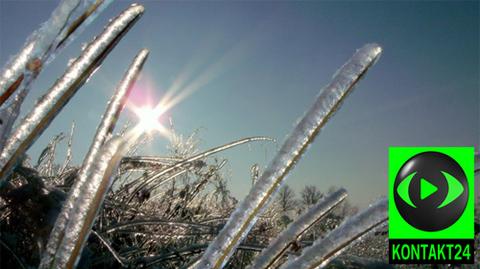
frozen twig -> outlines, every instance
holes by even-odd
[[[131,157],[123,157],[121,164],[121,172],[130,171],[139,171],[156,170],[161,169],[167,166],[182,160],[181,158],[173,157],[162,157],[140,156],[135,156]]]
[[[19,158],[35,141],[42,132],[47,128],[50,123],[87,79],[102,62],[103,60],[143,12],[144,8],[139,5],[133,5],[122,13],[106,27],[102,34],[95,38],[83,52],[79,58],[69,67],[63,75],[41,99],[27,116],[23,120],[6,142],[5,146],[0,156],[0,181],[3,181],[10,173]]]
[[[104,232],[106,233],[110,233],[129,227],[131,227],[149,225],[166,225],[179,227],[198,228],[202,228],[211,229],[213,226],[205,224],[189,222],[181,221],[175,221],[160,219],[145,219],[143,220],[135,220],[123,223],[119,223],[106,228],[105,228]]]
[[[280,268],[284,269],[306,269],[323,268],[346,249],[353,243],[362,238],[370,232],[377,228],[387,220],[388,203],[386,198],[382,198],[365,210],[350,218],[340,226],[321,239],[314,242],[312,246],[305,249],[301,256],[287,263]]]
[[[246,197],[235,210],[222,230],[205,252],[200,261],[193,267],[198,269],[215,268],[221,268],[225,265],[237,246],[247,234],[271,199],[273,195],[281,186],[284,178],[293,167],[327,121],[339,107],[344,99],[366,72],[380,56],[382,49],[376,44],[368,44],[357,51],[352,57],[335,75],[331,83],[321,91],[315,102],[288,137],[279,151],[262,175],[256,182]]]
[[[31,82],[37,77],[43,67],[51,61],[60,50],[64,47],[99,14],[112,0],[63,0],[53,12],[50,18],[36,31],[31,34],[22,50],[10,60],[0,73],[0,148],[2,148],[7,137],[9,136],[12,126],[19,114],[21,105],[26,95],[28,94]],[[79,13],[83,13],[75,20],[74,16]],[[87,6],[85,10],[83,8]]]
[[[63,163],[62,167],[59,172],[59,174],[63,174],[66,170],[67,168],[70,164],[72,157],[72,143],[74,134],[75,126],[75,122],[73,122],[71,128],[69,138],[67,144],[67,151],[64,163]]]
[[[104,245],[109,251],[119,264],[123,267],[127,267],[123,261],[122,257],[116,252],[108,241],[104,237],[94,230],[92,230],[92,232]]]
[[[298,238],[321,218],[330,212],[336,206],[344,200],[347,196],[347,191],[343,188],[325,197],[303,214],[300,216],[285,229],[276,239],[271,242],[267,248],[262,251],[251,266],[250,268],[260,269],[273,268],[272,265],[286,252],[293,242],[295,242]]]
[[[130,197],[128,201],[132,201],[133,195],[149,184],[153,182],[157,179],[164,175],[191,163],[205,158],[211,155],[243,144],[252,142],[257,141],[272,141],[272,138],[265,137],[259,136],[261,137],[251,137],[242,139],[220,146],[211,149],[176,163],[162,170],[155,174],[151,177],[143,182],[137,187],[135,189]]]
[[[68,222],[65,228],[65,235],[59,246],[54,259],[51,264],[47,263],[42,263],[43,268],[73,268],[76,266],[84,245],[91,231],[95,219],[101,207],[106,194],[110,187],[114,175],[122,157],[129,148],[138,138],[139,134],[133,133],[124,137],[115,137],[111,139],[103,146],[100,153],[95,160],[95,164],[85,176],[89,178],[88,183],[84,185],[83,191],[78,199],[79,205],[69,216]]]
[[[129,68],[118,86],[109,103],[94,137],[93,141],[85,158],[83,164],[78,173],[77,179],[74,184],[60,214],[59,214],[47,245],[47,256],[53,255],[55,249],[63,238],[65,226],[67,221],[79,203],[78,199],[88,177],[86,176],[90,169],[95,163],[96,158],[102,146],[112,133],[118,119],[120,113],[123,109],[130,92],[139,74],[148,55],[148,50],[145,49],[140,51]]]

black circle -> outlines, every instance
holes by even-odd
[[[396,176],[394,186],[394,198],[396,207],[403,219],[415,228],[426,231],[438,231],[447,228],[455,223],[462,215],[468,201],[468,182],[465,173],[459,164],[452,158],[446,154],[430,151],[417,154],[406,161],[400,169]],[[448,183],[442,172],[445,172],[456,178],[463,186],[463,191],[461,195],[450,203],[440,208],[439,207],[446,197],[448,192]],[[398,185],[413,173],[415,173],[408,187],[408,193],[412,202],[417,207],[413,207],[405,202],[398,194]],[[420,199],[420,183],[422,178],[427,180],[439,189],[424,200]]]

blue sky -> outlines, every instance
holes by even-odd
[[[369,42],[377,42],[385,48],[382,57],[319,135],[287,180],[288,184],[298,191],[305,185],[316,185],[325,192],[332,185],[346,187],[354,203],[363,206],[387,192],[387,155],[389,146],[479,146],[479,2],[467,2],[346,2],[256,2],[138,1],[146,7],[145,15],[130,31],[87,84],[73,98],[29,152],[34,160],[53,135],[63,131],[67,133],[73,120],[77,125],[77,134],[74,141],[74,162],[80,163],[114,87],[138,50],[145,47],[150,49],[151,54],[144,68],[143,82],[150,81],[153,99],[158,99],[179,75],[190,69],[190,82],[203,77],[210,78],[200,88],[169,112],[178,131],[186,135],[200,127],[201,148],[205,149],[247,136],[266,135],[282,141],[297,120],[312,103],[314,98],[335,72],[358,48]],[[21,46],[29,34],[48,18],[58,1],[20,1],[0,0],[0,63],[4,64]],[[44,93],[62,73],[69,59],[78,56],[82,45],[99,33],[108,20],[129,5],[130,1],[116,1],[43,71],[23,108],[23,112],[29,111],[36,99]],[[278,148],[279,144],[259,143],[229,151],[221,156],[229,159],[229,184],[234,195],[240,199],[251,188],[249,171],[252,164],[266,165]],[[165,154],[165,140],[160,136],[146,151],[150,154]]]

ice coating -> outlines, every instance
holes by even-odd
[[[46,64],[53,60],[58,51],[72,42],[74,38],[86,28],[90,23],[96,19],[96,17],[114,0],[82,0],[79,6],[80,7],[84,6],[81,10],[77,9],[74,17],[69,21],[68,26],[64,27],[62,34],[55,41],[54,46],[52,46],[53,52],[49,53],[46,60]]]
[[[19,53],[11,59],[7,65],[3,68],[0,77],[0,96],[3,96],[7,90],[23,73],[27,72],[27,65],[35,59],[43,60],[42,62],[52,59],[58,50],[58,44],[66,39],[72,40],[74,31],[76,34],[92,21],[99,12],[109,4],[112,0],[63,0],[52,13],[49,19],[37,30],[28,37],[26,43]],[[79,19],[75,19],[73,15],[81,12],[86,15],[86,19],[79,21]],[[68,26],[73,22],[79,23],[74,29]],[[88,6],[87,10],[83,12],[83,6]],[[63,47],[66,43],[63,41]]]
[[[52,264],[46,268],[74,268],[80,256],[81,252],[90,232],[97,214],[102,205],[105,196],[111,185],[112,179],[117,169],[122,157],[128,150],[131,145],[136,142],[140,135],[135,132],[122,137],[113,137],[103,146],[88,174],[83,175],[89,179],[84,186],[78,200],[80,205],[73,212],[69,217],[65,230],[65,235],[59,246]],[[85,178],[81,179],[85,182]]]
[[[249,268],[260,269],[273,268],[272,265],[287,251],[291,244],[293,242],[298,239],[301,235],[321,218],[323,217],[347,197],[347,192],[343,188],[332,193],[325,197],[312,207],[310,208],[293,222],[259,254],[253,263]]]
[[[358,239],[377,228],[387,220],[388,203],[386,198],[382,198],[362,212],[350,218],[345,222],[322,239],[315,241],[312,246],[305,249],[300,257],[288,262],[281,267],[281,269],[306,269],[323,268],[331,261],[345,250],[350,245]]]
[[[271,138],[260,136],[255,137],[251,137],[242,139],[220,146],[211,149],[183,160],[172,165],[167,167],[146,180],[141,184],[135,188],[129,200],[133,199],[135,193],[136,193],[146,186],[162,176],[175,170],[183,167],[197,160],[203,159],[211,155],[228,149],[234,147],[247,143],[258,141],[272,141]]]
[[[65,160],[63,164],[61,170],[60,168],[59,174],[63,174],[66,170],[70,163],[72,159],[72,142],[74,134],[75,126],[75,122],[73,122],[71,128],[69,138],[67,144],[67,150]]]
[[[12,127],[20,112],[21,105],[25,97],[29,91],[30,85],[44,66],[50,62],[62,48],[66,46],[92,21],[96,18],[97,14],[110,4],[111,0],[63,0],[53,12],[48,20],[37,30],[30,35],[25,45],[19,53],[10,60],[2,70],[0,74],[0,118],[2,122],[0,126],[0,148],[2,148],[11,131]],[[76,19],[74,19],[78,13],[83,13]],[[83,6],[87,6],[86,10],[83,10]]]
[[[139,52],[135,58],[117,87],[116,91],[111,98],[97,130],[92,143],[80,169],[78,173],[77,179],[71,189],[70,194],[64,204],[62,210],[58,216],[54,226],[50,234],[49,240],[47,244],[47,253],[45,253],[45,261],[50,260],[57,249],[59,242],[63,239],[65,225],[73,210],[77,210],[76,205],[83,204],[77,200],[81,193],[87,179],[86,175],[94,164],[94,162],[102,146],[111,134],[116,124],[120,113],[123,109],[133,86],[147,58],[149,51],[144,49]]]
[[[44,54],[48,51],[67,24],[71,15],[81,2],[80,0],[66,0],[61,2],[57,8],[53,12],[50,18],[38,30],[31,34],[23,49],[10,61],[2,71],[0,78],[0,95],[4,95],[9,87],[24,73],[27,67],[27,64],[36,58],[42,59]]]
[[[106,239],[94,230],[91,230],[92,234],[94,234],[110,252],[112,255],[116,260],[122,267],[127,267],[120,255],[116,252],[110,244],[107,239]]]
[[[379,57],[382,50],[378,44],[367,44],[356,52],[348,62],[340,68],[334,76],[331,83],[322,90],[314,103],[290,134],[270,164],[251,189],[249,193],[232,214],[226,224],[207,249],[199,262],[191,267],[200,269],[211,268],[222,268],[226,263],[238,245],[248,233],[262,211],[267,206],[273,195],[280,187],[283,180],[288,173],[294,166],[308,146],[312,142],[316,135],[341,104],[345,97],[350,93],[354,86]]]
[[[164,168],[173,163],[178,162],[182,160],[181,158],[173,157],[163,157],[141,156],[136,156],[134,157],[124,157],[121,164],[120,168],[122,172],[129,171],[136,171],[155,170],[159,170]]]
[[[33,109],[23,120],[6,142],[5,146],[0,156],[0,181],[6,180],[4,179],[11,171],[18,159],[35,141],[38,137],[48,126],[53,119],[74,94],[83,84],[86,78],[100,65],[102,61],[108,53],[138,18],[143,12],[144,8],[139,5],[135,5],[128,8],[106,27],[102,34],[95,38],[77,59],[55,83],[52,87],[37,103]]]
[[[211,229],[212,226],[204,224],[191,222],[179,221],[173,221],[161,219],[149,219],[147,220],[133,220],[128,222],[122,223],[118,223],[104,229],[104,232],[107,233],[115,232],[116,230],[128,227],[133,227],[143,225],[158,225],[159,223],[164,225],[168,225],[180,227],[193,227],[200,228]]]

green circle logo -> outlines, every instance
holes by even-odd
[[[466,175],[462,168],[454,159],[447,155],[439,152],[430,151],[420,153],[412,157],[405,162],[397,173],[394,184],[394,202],[400,214],[405,221],[417,229],[425,231],[437,231],[445,229],[454,224],[462,215],[466,207],[468,200],[468,183]]]

